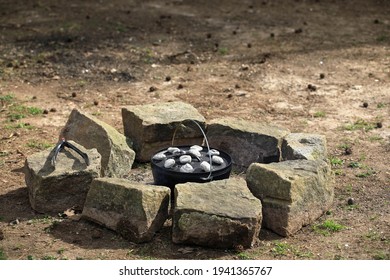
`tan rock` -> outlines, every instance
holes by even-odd
[[[208,183],[191,183],[179,184],[175,186],[175,200],[173,220],[172,238],[174,243],[192,244],[210,247],[221,248],[231,248],[240,247],[249,248],[257,241],[261,226],[262,218],[262,213],[261,202],[251,194],[244,179],[238,178],[233,178],[229,179],[213,181]]]
[[[45,213],[59,213],[71,208],[82,210],[87,193],[89,190],[92,180],[100,176],[101,164],[101,157],[96,149],[87,150],[82,146],[72,141],[68,141],[83,152],[87,153],[89,160],[89,165],[87,166],[83,158],[73,150],[66,148],[58,154],[55,167],[51,164],[51,160],[54,154],[54,150],[50,149],[37,153],[27,157],[24,168],[26,184],[29,192],[29,198],[32,208],[38,212]]]
[[[282,156],[284,160],[293,160],[300,159],[315,160],[320,159],[327,160],[327,155],[326,140],[325,136],[317,134],[301,133],[291,133],[284,138],[282,145]]]
[[[276,163],[266,164],[255,163],[251,164],[246,173],[246,178],[249,188],[254,195],[262,201],[263,209],[263,225],[282,236],[294,235],[301,227],[311,223],[318,218],[331,207],[333,201],[334,191],[333,179],[330,167],[325,161],[321,160],[314,161],[306,160],[293,160]]]
[[[96,148],[102,157],[102,176],[111,177],[123,177],[127,175],[131,169],[135,158],[135,152],[131,149],[132,144],[131,140],[127,138],[113,127],[91,115],[82,112],[76,109],[74,109],[71,113],[67,122],[62,132],[62,137],[68,140],[73,140],[78,143],[89,149]]]
[[[288,129],[262,123],[253,122],[235,118],[227,117],[228,118],[215,119],[208,124],[207,131],[207,135],[210,145],[211,146],[223,150],[231,155],[233,163],[237,169],[244,170],[253,162],[267,163],[272,162],[278,162],[281,158],[281,150],[280,152],[283,137],[290,133]]]
[[[150,241],[154,235],[163,225],[168,216],[170,201],[170,189],[166,187],[141,184],[118,178],[100,178],[93,181],[85,203],[84,209],[82,213],[82,217],[105,226],[117,232],[127,239],[134,242],[138,243]]]

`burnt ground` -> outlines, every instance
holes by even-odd
[[[389,259],[390,138],[390,2],[385,0],[334,1],[330,0],[222,1],[197,1],[177,0],[155,1],[97,1],[1,0],[0,8],[0,169],[0,259]],[[55,144],[61,129],[73,108],[79,108],[96,116],[123,132],[120,110],[122,106],[174,100],[186,101],[196,107],[208,120],[224,116],[232,116],[254,121],[273,123],[297,132],[321,133],[327,137],[329,158],[335,173],[335,198],[332,208],[320,219],[289,238],[283,238],[263,229],[256,247],[242,251],[218,250],[171,244],[169,222],[150,243],[136,244],[126,241],[112,231],[79,219],[78,215],[47,216],[34,212],[29,205],[28,194],[21,169],[27,156]],[[149,165],[137,165],[128,173],[131,179],[142,181],[151,178]]]

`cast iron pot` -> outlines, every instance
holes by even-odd
[[[224,161],[223,165],[218,165],[213,163],[213,169],[209,172],[202,171],[199,166],[200,162],[194,159],[192,163],[195,172],[189,173],[180,172],[179,169],[181,165],[178,158],[166,152],[167,158],[174,158],[176,162],[175,168],[169,169],[165,168],[163,161],[159,161],[152,158],[151,161],[152,172],[155,184],[157,185],[161,185],[173,188],[176,184],[190,182],[195,182],[202,183],[209,182],[215,180],[220,180],[229,178],[232,167],[232,161],[230,155],[225,152],[218,150],[220,154],[219,155]],[[209,158],[207,155],[208,149],[207,147],[203,147],[202,153],[202,160],[209,162]],[[180,150],[187,151],[189,150],[190,146],[177,146]],[[166,150],[166,148],[157,152],[157,154]]]

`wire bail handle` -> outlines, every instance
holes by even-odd
[[[208,177],[204,178],[202,178],[200,179],[207,180],[212,180],[212,168],[213,170],[212,161],[212,157],[210,151],[210,147],[208,141],[208,140],[204,131],[198,122],[192,119],[185,119],[187,120],[183,120],[179,125],[177,125],[173,135],[171,144],[173,145],[175,137],[177,131],[180,126],[184,126],[183,122],[187,121],[191,121],[197,125],[197,126],[200,130],[204,138],[204,143],[205,141],[208,150],[207,153],[209,157],[210,169],[210,171]]]

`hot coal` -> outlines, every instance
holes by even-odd
[[[199,153],[195,155],[193,148],[189,147],[181,147],[180,149],[176,147],[170,147],[167,149],[159,152],[155,154],[152,158],[152,162],[159,167],[175,172],[183,173],[183,170],[188,170],[188,168],[183,169],[183,165],[190,164],[194,170],[190,173],[199,173],[206,174],[210,172],[204,170],[204,162],[210,163],[210,155],[215,157],[215,153],[219,151],[215,149],[210,149],[210,154],[207,147],[202,147],[198,146],[201,150],[198,149]],[[229,163],[223,156],[218,156],[218,161],[212,160],[212,171],[217,171],[225,168]],[[191,157],[191,162],[186,161],[180,160],[184,156]],[[165,155],[165,158],[161,156],[161,155]]]

